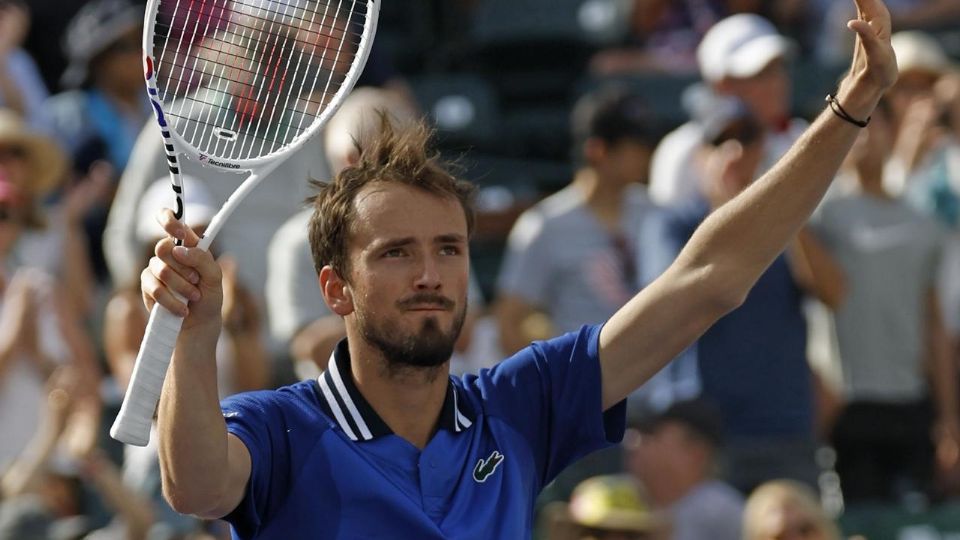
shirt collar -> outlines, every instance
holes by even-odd
[[[352,376],[350,355],[346,339],[340,341],[331,356],[327,368],[318,378],[321,405],[330,418],[336,421],[345,434],[353,441],[367,441],[394,433],[373,409],[356,386]],[[439,428],[456,433],[464,431],[472,426],[475,416],[468,401],[450,377],[439,421]]]

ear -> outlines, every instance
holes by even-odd
[[[607,144],[601,139],[594,137],[589,137],[584,143],[583,153],[585,162],[591,165],[594,165],[600,162],[607,154]]]
[[[318,278],[321,291],[325,301],[330,309],[336,314],[342,317],[348,315],[354,311],[352,292],[348,283],[344,280],[338,274],[331,266],[328,265],[323,267]]]

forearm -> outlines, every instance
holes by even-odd
[[[949,336],[940,315],[940,308],[935,291],[929,291],[928,296],[929,300],[927,329],[928,353],[931,363],[930,368],[931,389],[939,420],[943,425],[952,429],[960,429],[960,407],[958,403],[957,382],[957,367],[952,356]]]
[[[217,505],[224,492],[228,478],[227,463],[227,437],[226,426],[219,407],[215,362],[217,331],[208,331],[199,335],[186,332],[181,333],[165,380],[158,411],[159,442],[159,455],[165,495],[173,508],[182,513],[203,514]]]
[[[807,228],[803,228],[798,234],[795,241],[791,242],[787,252],[789,265],[794,279],[801,288],[822,302],[831,309],[839,308],[845,294],[845,288],[843,271]]]
[[[59,438],[60,433],[51,426],[42,423],[32,440],[20,455],[7,469],[0,478],[0,500],[11,498],[22,494],[30,490],[35,483],[41,471],[45,469],[48,460]]]
[[[127,538],[131,540],[146,538],[148,532],[154,521],[153,512],[149,502],[124,484],[121,473],[109,459],[95,451],[82,461],[82,471],[85,478],[92,482],[109,507],[121,516],[127,530]]]
[[[712,268],[711,275],[717,280],[713,287],[717,294],[731,295],[734,299],[742,299],[760,276],[807,220],[825,193],[844,157],[859,133],[859,128],[841,119],[827,108],[777,165],[742,193],[709,216],[697,231],[681,254],[693,267]],[[881,92],[868,90],[866,85],[857,86],[848,78],[842,86],[839,98],[845,109],[856,118],[867,118],[880,98]]]

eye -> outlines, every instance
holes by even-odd
[[[451,256],[461,255],[461,250],[460,246],[454,245],[446,245],[440,248],[440,255]]]
[[[383,252],[382,257],[387,258],[396,258],[405,256],[407,253],[405,249],[397,247],[398,248],[392,248]]]

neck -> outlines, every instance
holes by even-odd
[[[359,332],[348,330],[348,345],[350,350],[352,373],[357,387],[375,411],[394,433],[420,449],[424,448],[436,431],[447,391],[449,363],[433,368],[415,368],[397,369],[391,366],[380,351],[364,341]]]
[[[623,196],[626,186],[614,181],[609,181],[600,177],[596,170],[591,168],[583,168],[578,171],[572,184],[584,194],[586,204],[600,219],[606,226],[615,228],[619,227],[619,223],[623,202]]]

